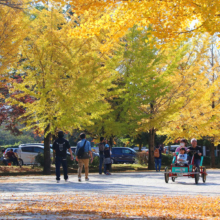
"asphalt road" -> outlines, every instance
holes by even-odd
[[[201,177],[198,185],[196,185],[194,179],[186,177],[178,177],[175,183],[170,180],[168,184],[164,182],[164,176],[163,172],[144,172],[122,173],[114,173],[110,176],[94,174],[89,174],[90,182],[85,182],[83,175],[82,182],[78,182],[77,175],[69,175],[69,183],[65,183],[63,179],[57,184],[55,180],[55,176],[31,176],[9,177],[0,177],[0,197],[15,194],[18,195],[27,194],[56,194],[63,193],[72,194],[82,192],[86,194],[108,194],[117,195],[128,194],[126,195],[135,194],[142,194],[159,196],[164,195],[175,196],[180,194],[183,195],[193,195],[216,196],[220,196],[220,170],[207,170],[208,174],[206,183],[203,183]]]

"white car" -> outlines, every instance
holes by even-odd
[[[20,144],[18,148],[16,154],[17,152],[19,160],[22,165],[35,164],[36,164],[35,157],[40,153],[44,153],[44,145],[43,147],[40,143],[39,145],[35,144]],[[51,157],[53,156],[52,149],[51,150]]]

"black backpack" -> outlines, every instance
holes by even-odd
[[[87,141],[85,140],[83,147],[80,147],[77,154],[78,158],[78,159],[82,159],[84,156],[84,148]]]

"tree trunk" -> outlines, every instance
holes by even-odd
[[[109,141],[110,149],[112,149],[113,145],[113,140],[114,138],[115,137],[111,136]]]
[[[52,164],[55,164],[55,152],[53,150],[53,157]],[[52,144],[53,144],[57,137],[54,135],[52,135]]]
[[[49,125],[48,125],[44,132],[44,168],[43,173],[46,175],[50,175],[51,173],[51,165],[50,150],[50,145],[51,133],[48,133],[46,136],[46,134],[49,129]]]
[[[149,170],[153,170],[154,168],[154,152],[155,134],[156,132],[154,128],[153,127],[150,131],[150,135],[149,146],[149,153],[148,168]]]
[[[215,168],[215,148],[214,143],[212,143],[210,149],[211,163],[211,168]]]
[[[139,143],[139,152],[141,152],[142,144],[143,143]]]

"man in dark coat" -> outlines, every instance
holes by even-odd
[[[60,165],[62,164],[64,174],[64,178],[66,182],[68,181],[67,168],[67,158],[66,160],[67,154],[67,148],[71,156],[71,160],[73,160],[72,150],[71,150],[69,142],[65,139],[64,140],[64,135],[63,131],[59,131],[58,134],[58,139],[55,140],[53,144],[53,149],[56,157],[55,161],[56,169],[56,179],[58,184],[60,181]]]

